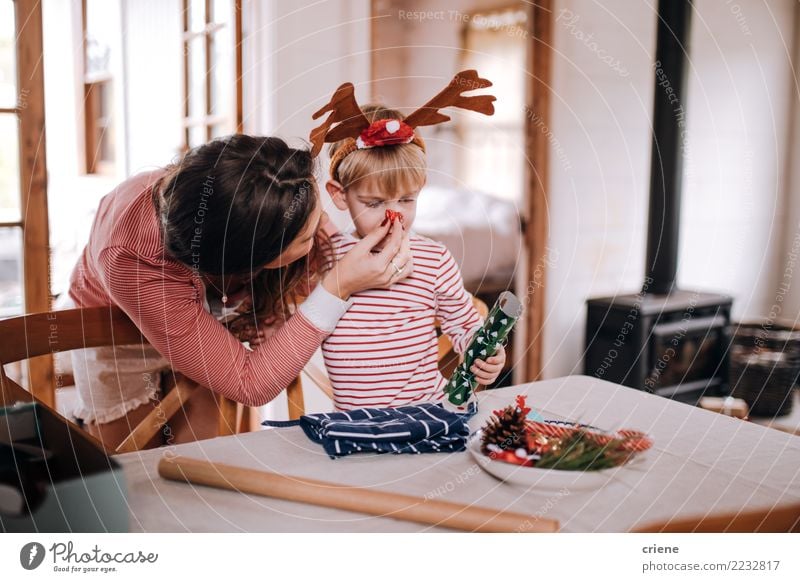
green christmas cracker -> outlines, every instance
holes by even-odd
[[[483,325],[477,332],[464,353],[464,359],[454,371],[445,387],[446,401],[456,407],[464,407],[470,399],[478,383],[470,369],[476,359],[484,360],[492,356],[497,352],[499,345],[504,344],[509,333],[522,313],[522,304],[513,293],[507,291],[502,293],[488,314]]]

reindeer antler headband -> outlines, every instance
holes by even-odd
[[[371,124],[355,100],[353,84],[348,82],[338,87],[329,103],[313,114],[313,119],[317,119],[326,113],[331,112],[321,125],[312,130],[310,137],[312,144],[312,156],[318,155],[325,143],[347,140],[336,152],[330,161],[330,175],[335,178],[338,166],[347,155],[359,149],[408,143],[414,143],[424,151],[425,145],[421,137],[415,134],[414,128],[439,124],[451,120],[448,116],[438,111],[447,107],[455,107],[493,116],[495,96],[490,95],[465,96],[461,93],[493,86],[489,80],[480,78],[476,70],[467,70],[458,73],[444,89],[424,105],[409,115],[404,121],[391,119],[378,120]]]

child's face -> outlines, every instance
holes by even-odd
[[[397,193],[390,193],[382,192],[375,183],[362,183],[344,190],[338,182],[328,181],[327,188],[336,206],[341,210],[348,210],[355,225],[357,234],[362,237],[371,232],[381,224],[385,218],[387,208],[403,215],[403,226],[409,231],[412,227],[416,212],[417,199],[421,189]]]

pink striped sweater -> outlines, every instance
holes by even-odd
[[[334,405],[339,410],[378,406],[398,406],[425,401],[439,401],[443,399],[443,389],[446,381],[437,368],[438,342],[434,322],[438,318],[442,331],[450,338],[457,353],[462,353],[482,321],[472,302],[472,297],[464,288],[459,268],[448,250],[442,244],[413,233],[410,240],[414,264],[414,274],[386,290],[370,290],[354,294],[351,298],[353,304],[323,344],[323,357],[334,391]],[[352,233],[338,233],[331,238],[336,258],[347,252],[358,241]]]
[[[248,350],[209,313],[205,296],[205,287],[188,266],[179,263],[165,253],[157,215],[151,197],[151,185],[162,175],[163,170],[135,175],[118,186],[101,200],[87,244],[72,274],[69,294],[79,307],[117,305],[130,317],[150,343],[171,363],[173,368],[201,384],[231,399],[252,406],[261,405],[273,399],[296,377],[351,303],[334,296],[318,285],[294,315],[288,318],[279,330],[253,351]]]

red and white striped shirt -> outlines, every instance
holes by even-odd
[[[101,200],[87,244],[71,276],[69,295],[79,307],[117,305],[130,317],[146,338],[171,364],[173,368],[199,383],[233,400],[252,406],[262,405],[276,397],[299,373],[351,303],[328,293],[322,285],[318,285],[296,312],[276,332],[251,352],[206,310],[205,287],[189,267],[173,259],[165,252],[158,217],[152,201],[151,187],[164,171],[159,171],[135,175],[118,186]],[[197,215],[198,224],[202,229],[202,215]]]
[[[426,401],[441,401],[446,380],[438,370],[438,343],[434,320],[439,319],[442,331],[450,338],[457,353],[463,352],[482,321],[472,302],[472,297],[464,288],[460,271],[451,254],[443,244],[412,233],[410,243],[414,264],[413,274],[388,289],[375,289],[357,293],[351,296],[352,305],[322,346],[325,363],[334,392],[334,404],[338,411],[366,407],[399,406]],[[338,233],[332,237],[334,256],[338,259],[358,242],[352,233]]]

